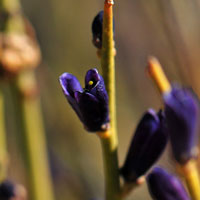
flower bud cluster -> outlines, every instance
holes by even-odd
[[[124,163],[120,170],[120,174],[126,183],[136,183],[138,179],[146,174],[149,169],[153,166],[163,153],[169,138],[176,161],[181,165],[186,163],[197,156],[197,150],[199,115],[199,102],[192,90],[176,87],[171,88],[170,83],[169,86],[170,90],[163,94],[164,106],[164,110],[157,113],[152,109],[147,110],[139,122],[137,126],[134,134]],[[85,88],[82,87],[77,79],[74,75],[67,73],[62,74],[60,77],[60,82],[64,94],[86,129],[91,132],[106,131],[109,127],[109,117],[108,96],[102,76],[98,73],[97,69],[91,69],[86,73],[85,80]],[[147,176],[148,186],[152,197],[157,200],[190,200],[184,188],[178,179],[161,168],[156,168]],[[98,49],[102,48],[103,13],[101,10],[94,19],[92,25],[93,43]]]

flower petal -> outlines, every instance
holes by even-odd
[[[174,87],[171,92],[164,96],[165,108],[166,118],[169,129],[172,147],[175,158],[179,163],[185,163],[190,159],[196,156],[195,150],[197,141],[197,132],[199,120],[199,103],[195,95],[192,90]]]
[[[92,132],[99,131],[102,129],[102,125],[107,123],[108,122],[106,118],[105,120],[104,113],[102,110],[99,100],[93,95],[87,92],[75,92],[75,97],[77,102],[79,106],[80,111],[82,116],[83,122],[86,127],[87,130]]]
[[[89,70],[86,74],[85,80],[86,86],[87,89],[88,87],[88,93],[92,94],[93,95],[99,100],[100,104],[106,115],[108,115],[108,97],[104,82],[103,78],[98,72],[96,68]],[[94,83],[92,87],[90,87],[86,84],[90,82],[91,79]]]
[[[148,187],[151,195],[155,200],[190,200],[184,188],[179,179],[169,173],[163,169],[159,167],[155,167],[152,172],[148,175],[147,180]]]
[[[85,78],[85,88],[89,90],[90,90],[96,86],[99,82],[101,79],[101,78],[96,68],[92,69],[91,69],[87,71]]]
[[[149,109],[144,115],[138,125],[130,146],[129,149],[123,168],[121,169],[121,173],[126,181],[129,182],[133,182],[137,180],[140,176],[145,174],[149,168],[153,165],[160,156],[162,153],[167,143],[168,137],[163,116],[161,113],[156,114],[155,110]]]
[[[77,78],[73,75],[69,73],[63,73],[59,78],[60,83],[62,87],[62,89],[68,101],[77,114],[81,121],[82,121],[82,118],[80,110],[78,105],[74,96],[75,92],[79,91],[80,92],[84,91],[80,84]]]
[[[79,91],[79,92],[83,91],[82,87],[81,87],[80,83],[77,78],[73,75],[69,73],[63,73],[59,78],[60,83],[62,87],[63,91],[66,96],[70,96],[74,98],[74,92]]]

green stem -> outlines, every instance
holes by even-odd
[[[101,138],[102,149],[103,153],[104,165],[105,182],[106,190],[106,200],[121,200],[120,193],[120,184],[119,177],[118,160],[117,151],[118,145],[116,125],[116,117],[115,94],[115,76],[114,55],[114,51],[113,28],[113,3],[111,2],[105,1],[104,7],[103,28],[103,43],[101,53],[101,63],[103,74],[104,79],[109,98],[109,102],[110,124],[111,126],[109,130],[109,137],[105,138]]]
[[[0,182],[1,182],[6,178],[7,172],[7,163],[8,159],[7,156],[8,156],[7,152],[6,135],[5,124],[5,120],[4,107],[5,109],[4,101],[4,97],[3,92],[1,87],[0,89],[0,121]]]
[[[21,73],[13,84],[12,87],[13,91],[12,93],[15,98],[14,100],[16,104],[16,113],[18,120],[18,125],[21,130],[21,137],[23,141],[22,148],[25,155],[26,167],[30,183],[30,195],[32,200],[53,200],[53,190],[48,163],[48,157],[46,148],[46,144],[42,118],[40,106],[40,101],[39,97],[36,92],[36,83],[35,76],[33,71],[27,71]]]
[[[114,148],[113,150],[112,143],[112,138],[111,137],[107,138],[101,139],[102,151],[103,151],[104,167],[105,180],[106,192],[106,200],[120,200],[120,191],[119,178],[118,163],[117,152],[117,148]]]
[[[2,19],[0,19],[0,29],[5,33],[13,33],[24,34],[25,29],[24,28],[24,22],[23,17],[21,14],[21,8],[19,0],[0,0],[0,12],[4,14],[7,17],[2,17]]]

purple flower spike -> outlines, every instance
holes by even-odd
[[[99,49],[101,49],[102,45],[102,40],[103,24],[103,16],[104,12],[103,10],[99,12],[95,17],[92,23],[92,29],[93,39],[92,41],[95,47]],[[114,31],[114,19],[113,21],[113,33]]]
[[[172,148],[175,159],[181,164],[185,163],[190,159],[196,157],[197,152],[196,148],[197,136],[197,132],[199,120],[199,104],[197,98],[191,89],[173,88],[171,92],[166,94],[164,97],[165,107],[166,119],[169,130]]]
[[[124,165],[121,170],[121,173],[124,178],[126,182],[135,182],[140,176],[144,175],[147,171],[156,161],[162,153],[167,143],[168,137],[168,133],[165,124],[165,119],[161,111],[157,114],[153,109],[149,109],[144,115],[138,125],[130,146]]]
[[[102,131],[106,128],[109,122],[108,96],[105,87],[103,77],[98,73],[97,69],[91,69],[86,73],[85,80],[85,89],[82,88],[79,82],[76,77],[69,73],[65,73],[60,76],[60,83],[62,87],[64,94],[71,105],[84,125],[87,130],[91,132]]]
[[[152,172],[148,175],[147,179],[147,183],[149,191],[151,195],[154,200],[190,200],[183,186],[179,180],[179,179],[169,173],[163,169],[159,167],[155,167]]]

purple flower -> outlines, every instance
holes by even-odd
[[[99,49],[101,49],[102,45],[102,37],[103,21],[103,15],[104,11],[103,10],[99,12],[95,17],[92,23],[92,29],[93,39],[92,41],[95,47]]]
[[[157,114],[153,109],[149,109],[144,115],[138,125],[130,146],[124,165],[121,170],[121,173],[124,178],[126,182],[133,182],[137,180],[140,176],[144,175],[149,168],[155,163],[162,153],[167,143],[168,137],[167,130],[165,124],[165,119],[161,111]]]
[[[190,200],[183,186],[179,180],[179,179],[169,173],[163,169],[159,167],[155,167],[152,172],[148,175],[147,180],[148,189],[149,189],[151,195],[154,200]]]
[[[171,142],[172,147],[174,156],[177,161],[182,164],[186,163],[190,159],[195,157],[197,152],[196,149],[197,136],[197,132],[199,120],[199,103],[194,93],[189,89],[177,88],[173,88],[172,91],[164,95],[165,109],[166,119],[169,130]]]
[[[102,45],[102,40],[103,24],[103,16],[104,12],[103,10],[99,12],[95,17],[92,23],[92,29],[93,39],[92,41],[93,43],[96,48],[101,49]],[[114,31],[114,18],[113,20],[113,33]]]
[[[5,200],[9,200],[14,197],[15,197],[15,185],[11,182],[7,180],[3,181],[0,185],[0,199]]]
[[[85,80],[85,88],[83,89],[75,76],[69,73],[65,73],[60,76],[60,83],[62,87],[64,94],[69,102],[88,131],[93,132],[98,131],[102,131],[106,129],[109,122],[108,96],[105,87],[103,77],[98,73],[97,69],[91,69],[86,73]]]

